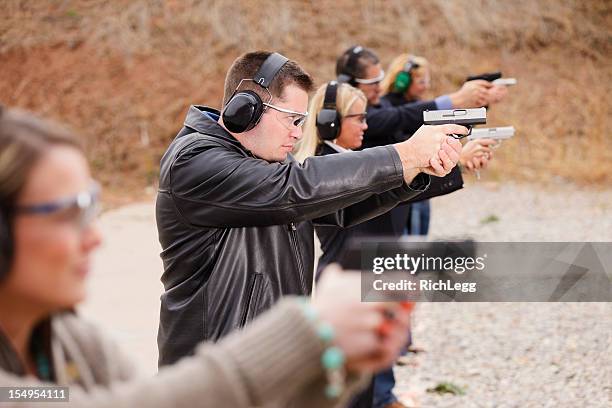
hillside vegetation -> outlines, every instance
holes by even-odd
[[[612,183],[612,139],[610,127],[610,100],[612,77],[612,2],[604,0],[580,1],[477,0],[301,1],[130,1],[120,0],[38,1],[4,0],[0,12],[0,101],[6,105],[26,108],[68,124],[86,138],[88,153],[96,174],[111,191],[134,193],[156,183],[160,155],[182,124],[187,107],[194,102],[219,107],[225,71],[238,54],[256,49],[278,50],[301,64],[321,83],[333,77],[336,57],[349,46],[358,43],[377,50],[385,67],[398,53],[409,52],[427,57],[433,65],[431,97],[457,89],[467,75],[498,69],[520,81],[506,100],[490,110],[490,126],[514,125],[519,133],[497,151],[495,163],[485,177],[489,179],[516,179],[541,183],[570,181],[599,186]]]

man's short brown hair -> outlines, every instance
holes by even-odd
[[[228,71],[225,79],[223,107],[228,103],[242,79],[252,79],[264,62],[272,53],[264,51],[257,51],[244,54],[237,58]],[[301,68],[295,61],[289,60],[279,71],[274,78],[269,86],[269,90],[273,97],[281,97],[285,87],[292,84],[297,86],[309,94],[313,88],[313,82],[312,77]],[[268,93],[260,86],[251,81],[244,81],[240,90],[253,90],[266,102],[269,98]]]

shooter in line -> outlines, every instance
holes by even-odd
[[[356,153],[351,157],[339,156],[309,159],[301,166],[289,153],[302,135],[301,126],[309,115],[306,111],[312,80],[295,62],[275,53],[255,52],[240,56],[227,72],[222,112],[199,106],[192,106],[187,113],[185,124],[162,158],[156,216],[164,268],[158,341],[160,365],[170,364],[193,352],[196,345],[203,340],[216,341],[237,328],[243,327],[285,295],[309,295],[312,289],[314,261],[313,223],[348,227],[386,211],[381,202],[400,202],[410,199],[427,188],[430,175],[444,176],[454,168],[459,158],[461,144],[447,135],[456,131],[465,135],[466,129],[460,126],[423,127],[409,141]]]

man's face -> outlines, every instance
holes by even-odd
[[[302,136],[302,127],[294,125],[303,117],[299,115],[281,112],[267,106],[259,123],[251,131],[243,133],[239,140],[247,148],[256,156],[270,162],[281,162],[286,160],[288,153],[292,151],[295,144]],[[270,104],[285,110],[306,113],[308,104],[308,94],[302,89],[292,84],[285,87],[281,98],[273,98]]]
[[[357,86],[365,95],[368,101],[368,105],[375,105],[379,104],[382,91],[379,81],[371,84],[364,84],[358,83]],[[381,75],[382,69],[380,64],[373,65],[369,65],[366,70],[364,78],[359,78],[366,80],[377,78]]]

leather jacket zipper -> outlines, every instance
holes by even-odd
[[[307,292],[304,274],[302,261],[301,254],[298,243],[297,238],[297,229],[295,223],[291,222],[288,227],[290,240],[296,257],[297,263],[298,272],[300,280],[301,287],[304,295],[308,294]]]
[[[250,287],[247,303],[240,321],[240,327],[244,327],[246,324],[250,313],[252,314],[256,311],[254,310],[255,306],[254,303],[257,302],[258,298],[260,295],[261,277],[262,275],[258,273],[255,273],[251,282]]]

